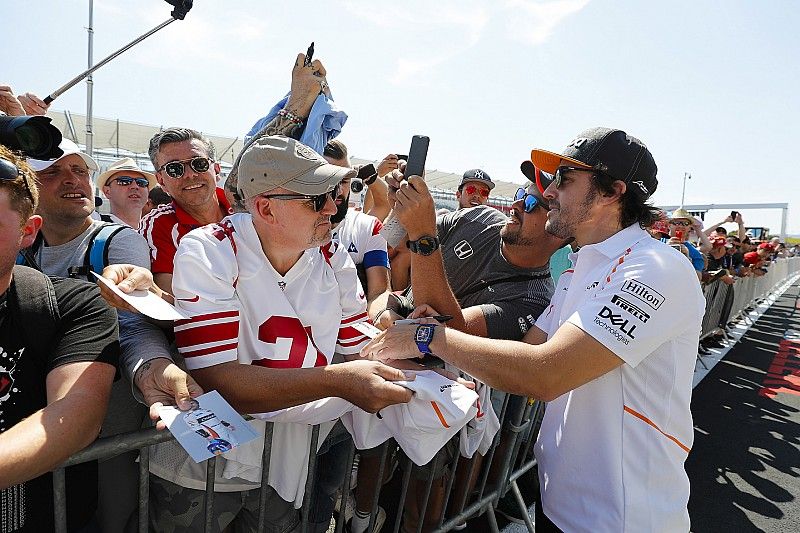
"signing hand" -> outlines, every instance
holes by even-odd
[[[300,52],[297,57],[292,70],[291,94],[285,108],[295,114],[303,118],[307,117],[320,91],[324,91],[330,98],[330,91],[326,79],[326,70],[319,60],[314,60],[310,65],[304,66],[306,55]]]
[[[406,324],[402,325],[395,325],[388,329],[382,332],[368,343],[360,352],[361,357],[372,360],[389,362],[401,359],[415,358],[420,356],[419,350],[414,340],[417,325],[411,324]]]

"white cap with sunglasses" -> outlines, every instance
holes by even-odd
[[[292,138],[281,136],[267,136],[258,139],[245,150],[239,163],[238,180],[238,188],[241,198],[248,199],[280,187],[301,195],[316,196],[328,193],[339,185],[342,179],[356,176],[356,170],[330,164],[319,154],[307,146]]]
[[[108,167],[108,169],[99,175],[96,182],[97,187],[101,188],[109,183],[109,179],[114,178],[119,179],[127,177],[131,180],[128,184],[143,176],[147,181],[146,189],[151,190],[157,183],[155,175],[140,168],[131,157],[126,157],[115,162]]]

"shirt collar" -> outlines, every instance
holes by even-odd
[[[174,207],[177,220],[181,224],[192,225],[196,226],[201,224],[173,200],[172,203]],[[215,190],[218,202],[220,206],[226,214],[230,215],[234,212],[224,193],[222,188],[217,187]]]
[[[635,244],[645,239],[652,239],[649,233],[643,229],[637,222],[627,227],[601,242],[581,247],[578,253],[588,250],[593,250],[611,259],[615,258],[624,253]]]

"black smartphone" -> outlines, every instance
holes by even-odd
[[[408,160],[408,155],[402,154],[396,154],[398,160]]]
[[[309,66],[311,63],[313,58],[314,50],[314,42],[311,42],[311,43],[307,50],[306,55],[304,62],[304,66]]]
[[[405,180],[408,176],[415,175],[424,177],[425,164],[429,145],[429,137],[420,135],[413,136],[404,173]]]
[[[730,214],[731,219],[734,221],[738,215],[738,211],[732,210]]]

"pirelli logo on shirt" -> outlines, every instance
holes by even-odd
[[[650,315],[637,306],[616,294],[611,297],[611,302],[638,319],[643,323],[645,323],[650,319]]]
[[[655,310],[658,310],[665,300],[665,297],[660,293],[646,284],[636,279],[630,279],[625,281],[621,289],[624,292],[636,298]]]

